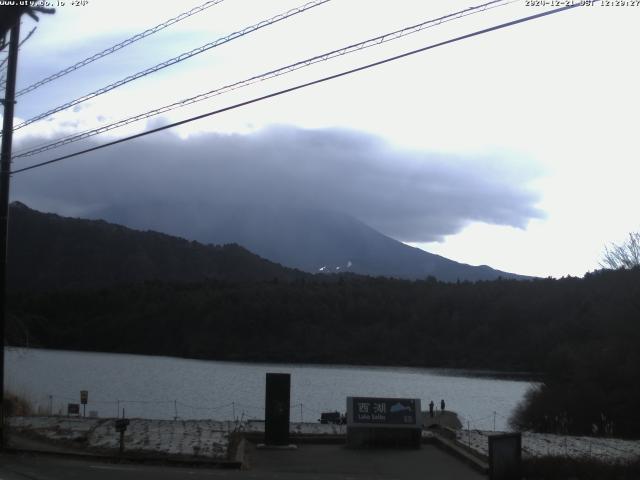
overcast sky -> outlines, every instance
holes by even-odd
[[[106,204],[161,199],[173,185],[171,198],[197,200],[204,204],[241,198],[273,202],[297,202],[348,213],[390,236],[455,260],[523,274],[542,276],[581,275],[596,268],[606,243],[623,240],[627,232],[640,230],[638,175],[638,125],[640,72],[636,63],[640,6],[595,6],[578,8],[435,49],[356,74],[178,127],[166,132],[13,176],[12,197],[36,208],[89,217]],[[16,131],[14,150],[106,124],[340,47],[481,3],[467,1],[420,1],[335,0],[241,38]],[[16,123],[177,55],[304,3],[286,0],[228,0],[17,99]],[[77,7],[68,1],[52,16],[42,16],[32,37],[22,46],[18,76],[19,89],[203,2],[170,2],[90,0]],[[544,10],[519,1],[431,28],[419,33],[244,88],[95,137],[98,143],[175,121]],[[14,169],[55,157],[59,149],[15,162]],[[22,26],[23,37],[37,24],[26,17]],[[69,152],[87,143],[65,147]]]

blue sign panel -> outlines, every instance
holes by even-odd
[[[416,399],[398,399],[382,398],[360,397],[354,397],[352,400],[352,422],[355,424],[373,424],[396,425],[416,425],[417,413]]]

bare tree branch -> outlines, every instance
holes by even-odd
[[[602,268],[615,269],[629,269],[640,266],[640,232],[630,232],[628,240],[620,244],[613,243],[606,247],[600,265]]]

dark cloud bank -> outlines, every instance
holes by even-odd
[[[104,219],[138,228],[158,230],[207,242],[235,241],[233,229],[268,228],[277,212],[295,212],[299,220],[319,212],[343,214],[355,218],[389,236],[402,241],[424,242],[441,240],[444,236],[457,233],[469,222],[476,221],[524,228],[529,220],[542,215],[535,205],[539,197],[525,185],[532,178],[499,159],[486,157],[456,156],[395,149],[375,136],[339,129],[303,130],[291,127],[273,127],[253,134],[240,135],[202,134],[183,141],[170,133],[146,137],[14,176],[11,197],[40,210],[56,212],[65,215]],[[262,225],[228,226],[241,220]],[[13,167],[27,165],[19,160]]]

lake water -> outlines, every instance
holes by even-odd
[[[492,429],[506,430],[508,417],[531,384],[527,381],[499,378],[467,371],[436,369],[249,363],[191,360],[169,357],[17,348],[6,347],[5,351],[6,365],[5,373],[6,389],[25,397],[41,412],[65,413],[67,403],[80,403],[80,390],[88,390],[87,412],[96,411],[100,417],[113,417],[124,408],[127,417],[198,419],[264,418],[265,373],[291,373],[291,421],[317,421],[322,411],[345,411],[346,396],[368,396],[421,398],[424,410],[431,399],[439,407],[441,398],[445,400],[446,408],[457,412],[466,427],[468,421],[471,428]]]

